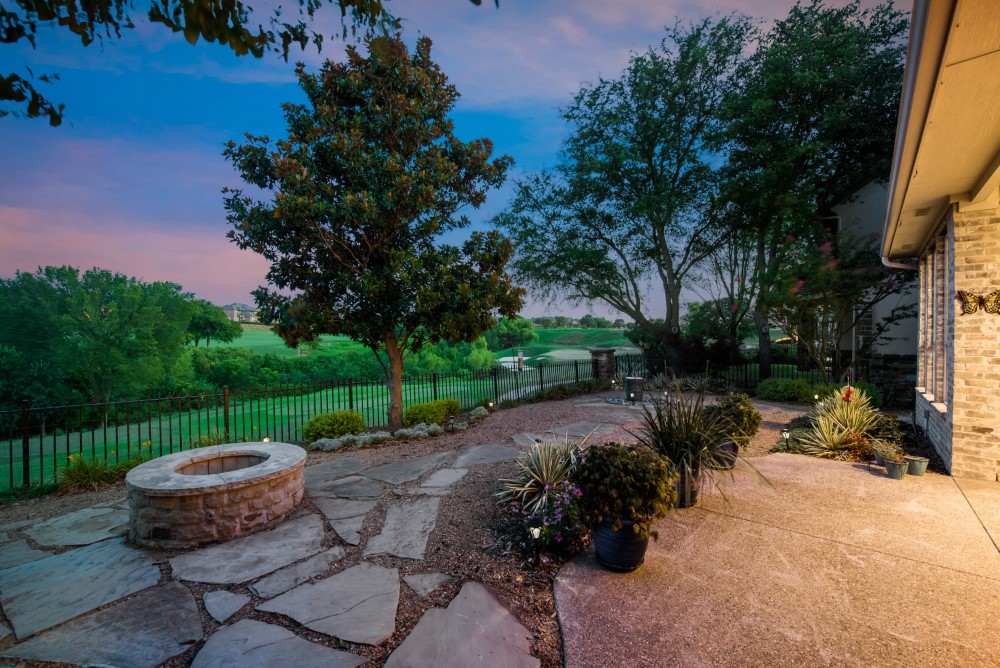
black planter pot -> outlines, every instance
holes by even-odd
[[[633,571],[642,565],[648,545],[648,538],[640,538],[632,529],[633,522],[627,520],[620,531],[614,531],[611,527],[611,522],[607,519],[591,528],[597,558],[600,564],[612,571],[625,572]]]
[[[685,468],[681,468],[675,487],[677,493],[676,508],[684,508],[696,506],[698,499],[699,475],[697,472],[692,472]]]
[[[706,465],[715,470],[730,470],[734,468],[738,457],[739,447],[734,441],[730,440],[719,443],[716,447],[713,454],[713,460]]]

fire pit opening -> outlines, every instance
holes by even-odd
[[[251,467],[267,461],[267,456],[244,454],[235,454],[226,456],[219,456],[192,462],[176,469],[177,473],[184,475],[206,475],[226,473]]]
[[[307,454],[300,446],[282,443],[236,443],[200,448],[159,457],[134,468],[125,476],[129,498],[129,540],[138,545],[155,548],[189,548],[225,541],[255,532],[284,518],[298,506],[304,495],[303,469]]]

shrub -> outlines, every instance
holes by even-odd
[[[443,424],[449,415],[457,415],[461,410],[461,406],[458,400],[453,397],[434,401],[414,404],[407,409],[404,415],[404,425],[411,426],[422,423],[429,424]]]
[[[444,428],[438,424],[427,424],[422,422],[411,427],[400,429],[393,433],[393,438],[404,440],[416,439],[437,436],[444,433]]]
[[[499,480],[505,488],[496,495],[501,499],[519,501],[524,512],[536,512],[544,508],[548,501],[547,492],[559,486],[570,478],[576,459],[577,445],[570,443],[561,444],[546,442],[539,442],[523,457],[516,461],[518,472],[515,478]]]
[[[327,439],[320,439],[311,443],[310,447],[324,451],[334,451],[346,446],[366,446],[383,442],[392,438],[392,434],[386,432],[380,431],[358,434],[348,434],[337,438]]]
[[[864,391],[854,387],[847,386],[818,401],[812,415],[812,428],[797,438],[802,451],[815,456],[837,458],[853,458],[861,452],[869,449],[868,437],[879,423],[879,414],[871,405],[870,399]]]
[[[58,473],[59,491],[66,492],[93,491],[122,480],[131,469],[154,458],[148,441],[141,444],[139,448],[126,459],[117,461],[113,465],[110,461],[103,459],[86,459],[81,452],[69,455],[67,466]]]
[[[764,400],[787,402],[813,402],[814,387],[807,381],[800,379],[782,379],[770,378],[760,382],[757,389],[758,396]]]
[[[588,447],[581,455],[572,473],[572,480],[581,490],[580,505],[583,521],[593,526],[608,519],[614,530],[621,530],[627,520],[633,522],[633,531],[643,537],[658,537],[656,532],[650,530],[652,519],[663,517],[676,501],[675,481],[665,460],[647,446],[619,443],[607,443]]]
[[[724,417],[732,424],[731,438],[739,444],[745,447],[749,441],[758,431],[763,418],[752,404],[748,395],[744,393],[729,392],[718,404],[719,409]]]
[[[365,429],[364,417],[361,413],[351,410],[341,410],[327,413],[322,413],[314,416],[303,426],[301,431],[303,440],[310,443],[324,438],[331,439],[350,434],[359,434]]]

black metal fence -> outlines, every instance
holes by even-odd
[[[387,426],[389,393],[384,380],[348,380],[318,385],[289,385],[238,390],[211,390],[180,396],[158,396],[110,402],[38,407],[24,403],[17,409],[0,410],[0,490],[55,480],[71,456],[117,463],[137,455],[156,456],[218,442],[274,440],[293,443],[301,440],[301,427],[315,414],[349,408],[364,414],[367,427]],[[498,404],[527,398],[558,384],[574,385],[594,379],[594,367],[589,359],[517,368],[498,366],[485,372],[457,374],[435,374],[405,377],[402,384],[403,406],[449,397],[457,399],[465,410],[488,401]],[[642,358],[621,357],[621,363],[638,369]]]

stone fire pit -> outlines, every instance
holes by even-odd
[[[129,540],[138,545],[155,548],[189,548],[228,540],[257,531],[268,523],[285,517],[301,502],[304,491],[303,469],[307,452],[298,446],[284,443],[237,443],[195,449],[163,456],[132,469],[125,478],[129,497]]]

